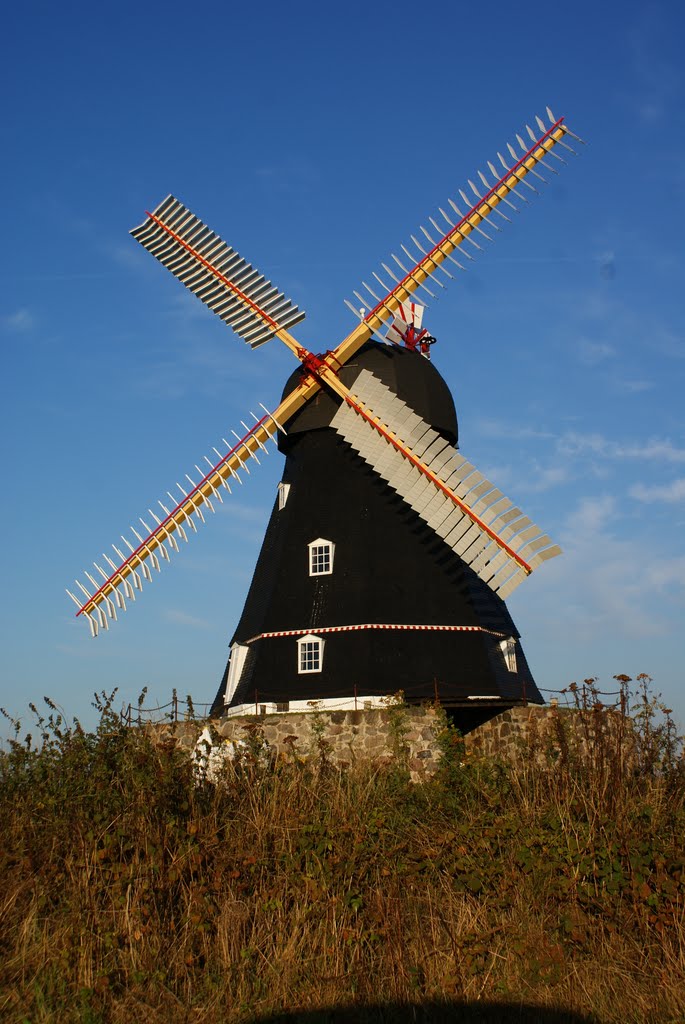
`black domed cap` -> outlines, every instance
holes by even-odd
[[[353,393],[355,380],[365,368],[385,384],[435,430],[456,446],[458,439],[458,425],[454,403],[447,384],[433,364],[419,353],[393,345],[369,341],[340,369],[339,378]],[[289,438],[307,431],[328,428],[340,404],[338,397],[322,389],[315,394],[284,426],[287,432],[286,438],[279,434],[279,448],[287,452]],[[302,379],[302,370],[298,369],[288,378],[283,393],[283,398],[298,387]]]

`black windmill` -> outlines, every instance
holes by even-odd
[[[528,128],[530,147],[517,135],[522,154],[508,164],[500,154],[503,176],[489,163],[493,184],[479,171],[482,189],[469,181],[475,204],[460,190],[466,213],[450,200],[451,215],[440,209],[447,232],[433,219],[412,242],[416,252],[402,245],[405,263],[395,256],[350,305],[360,324],[333,350],[317,357],[299,345],[289,331],[305,315],[171,195],[131,234],[254,348],[276,335],[302,363],[287,382],[279,408],[260,417],[220,453],[184,488],[144,519],[124,552],[113,546],[116,561],[105,554],[106,568],[94,563],[99,579],[86,572],[89,586],[77,581],[83,600],[69,593],[96,636],[142,587],[208,510],[273,439],[285,456],[285,470],[212,714],[297,710],[316,700],[335,707],[368,707],[401,690],[411,703],[438,697],[445,706],[479,707],[540,700],[504,599],[540,564],[560,549],[457,451],[457,418],[449,389],[429,358],[432,340],[422,325],[422,307],[413,301],[414,292],[430,293],[428,278],[452,278],[451,267],[465,268],[454,253],[472,259],[487,221],[508,220],[507,213],[537,191],[530,179],[545,181],[539,167],[554,171],[549,161],[576,136],[548,110],[549,127],[538,118],[539,135]]]

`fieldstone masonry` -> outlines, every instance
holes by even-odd
[[[322,742],[332,764],[342,767],[351,766],[363,760],[383,763],[402,753],[406,755],[412,774],[418,777],[434,770],[440,759],[440,749],[437,737],[443,725],[443,715],[431,706],[417,707],[397,705],[382,709],[350,711],[321,711],[237,717],[211,722],[211,727],[219,738],[236,742],[245,741],[257,730],[267,743],[272,754],[303,757],[317,756]],[[561,722],[569,728],[588,728],[581,711],[551,706],[528,705],[510,708],[470,731],[464,737],[466,751],[474,755],[514,760],[538,748],[543,735],[550,736]],[[190,721],[155,726],[155,733],[161,739],[165,734],[187,749],[193,749],[202,726]]]

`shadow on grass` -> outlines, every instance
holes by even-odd
[[[597,1019],[561,1009],[557,1010],[518,1004],[496,1003],[474,1003],[468,1004],[457,1001],[442,1001],[416,1004],[396,1003],[360,1006],[322,1008],[318,1010],[286,1012],[255,1018],[252,1024],[510,1024],[592,1024],[597,1024]]]

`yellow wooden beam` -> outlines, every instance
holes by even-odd
[[[343,365],[390,317],[402,303],[409,300],[420,284],[424,283],[449,256],[458,249],[472,232],[493,213],[493,209],[512,193],[517,185],[552,149],[565,134],[565,129],[560,126],[545,139],[517,168],[517,174],[510,174],[488,198],[488,202],[481,202],[466,219],[444,237],[429,254],[413,268],[410,272],[382,301],[377,308],[362,321],[338,346],[332,353],[331,365]]]
[[[321,388],[320,380],[308,377],[282,401],[278,408],[238,447],[234,453],[209,474],[205,482],[189,495],[187,499],[179,504],[170,516],[145,539],[144,545],[119,566],[110,579],[80,610],[79,614],[90,614],[112,594],[122,582],[132,576],[154,552],[181,528],[185,527],[189,518],[210,500],[223,484],[224,479],[229,483],[232,476],[241,470],[241,464],[260,452],[260,444],[265,445],[277,431],[277,424],[284,424],[302,407],[311,395]]]
[[[284,399],[272,415],[276,423],[285,424],[324,383],[344,401],[348,401],[360,408],[367,419],[392,439],[393,443],[419,464],[409,449],[387,429],[380,419],[347,389],[337,375],[337,370],[355,354],[389,318],[435,271],[493,211],[556,144],[565,135],[565,129],[560,125],[518,166],[516,174],[511,174],[488,196],[488,202],[481,202],[466,219],[444,237],[435,247],[379,304],[377,308],[364,318],[323,361],[315,371],[304,377],[300,385]],[[91,614],[173,534],[207,501],[222,484],[241,469],[241,463],[259,452],[260,444],[266,444],[276,431],[274,421],[264,423],[183,502],[179,504],[167,520],[147,537],[141,548],[121,565],[106,584],[81,609],[79,613]],[[279,329],[274,333],[303,363],[309,354],[286,329]],[[250,302],[252,308],[268,322],[269,318]],[[450,492],[454,501],[464,507],[462,500]],[[493,534],[493,539],[506,549],[506,544]],[[430,470],[421,465],[422,471],[432,477]],[[521,560],[512,552],[516,562]]]

